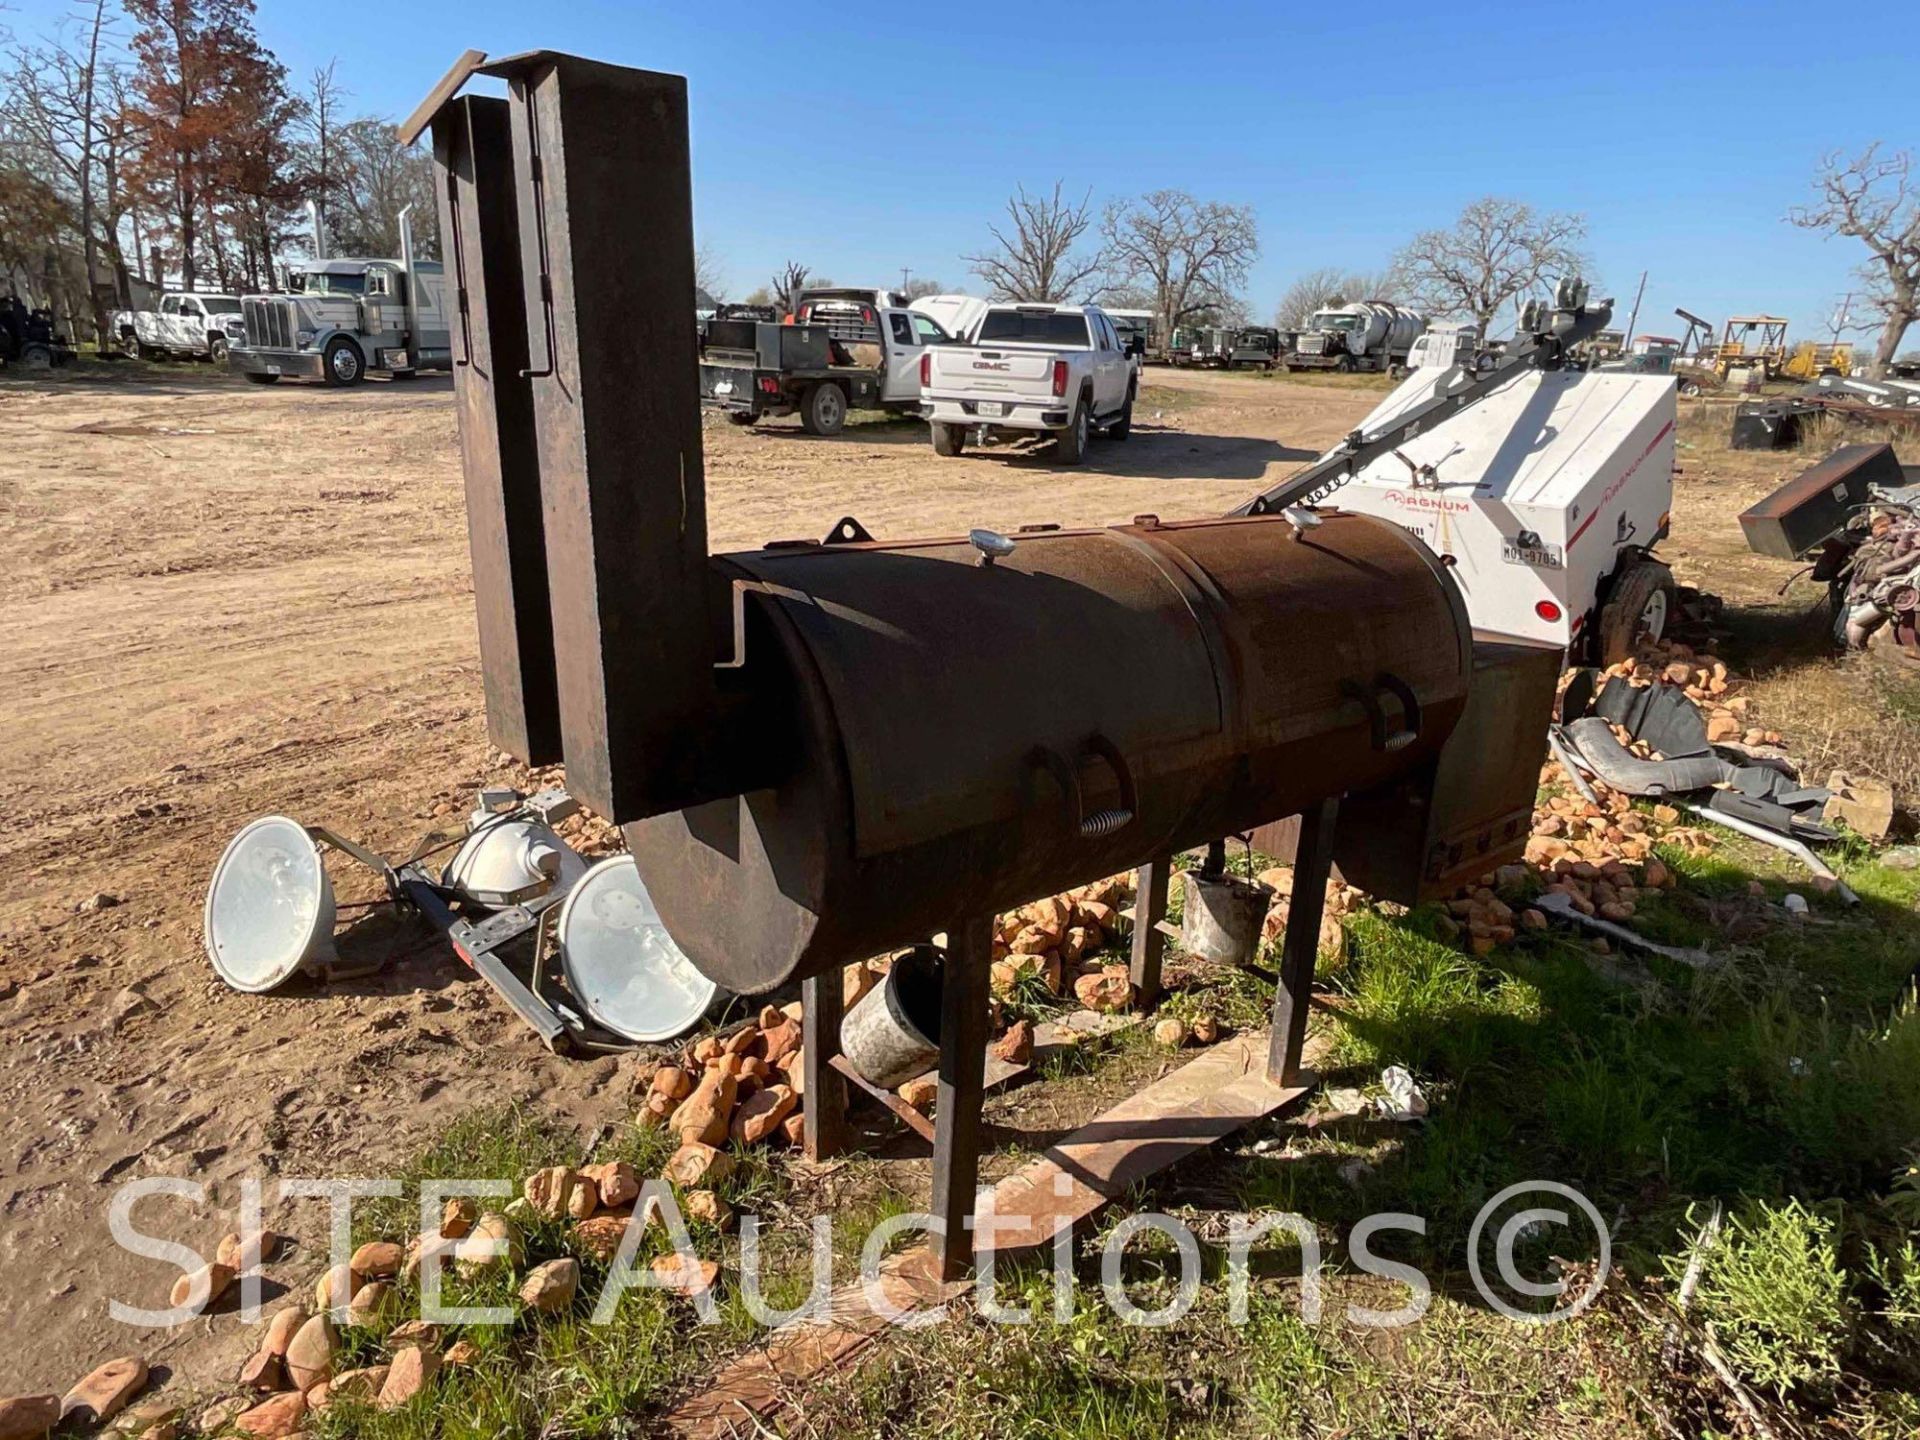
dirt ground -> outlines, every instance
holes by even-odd
[[[0,1394],[63,1389],[94,1363],[133,1350],[196,1379],[226,1378],[246,1344],[231,1314],[172,1332],[133,1332],[108,1317],[108,1302],[162,1306],[173,1267],[126,1253],[109,1239],[108,1200],[122,1181],[162,1174],[206,1183],[206,1206],[151,1198],[133,1213],[142,1231],[210,1247],[233,1223],[240,1176],[364,1174],[419,1147],[437,1121],[481,1102],[528,1098],[590,1130],[627,1113],[614,1061],[555,1060],[431,936],[370,921],[342,940],[342,953],[395,957],[378,976],[250,998],[220,985],[200,949],[202,890],[224,842],[248,819],[274,811],[329,825],[395,855],[435,825],[454,824],[483,780],[521,778],[485,740],[450,383],[256,387],[189,368],[98,367],[51,380],[0,380],[0,694],[6,741],[0,752],[0,1024],[0,1258],[13,1276]],[[717,424],[706,431],[712,541],[718,549],[823,532],[849,512],[880,537],[1220,512],[1321,450],[1378,399],[1371,391],[1158,371],[1128,443],[1099,442],[1079,471],[997,453],[937,459],[918,424],[859,425],[837,440],[810,440],[788,421],[752,433]],[[268,1223],[305,1240],[317,1268],[328,1218],[322,1200],[269,1211]],[[344,900],[370,888],[335,867]]]

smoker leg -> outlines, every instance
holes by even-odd
[[[1268,1061],[1268,1078],[1281,1085],[1292,1085],[1299,1077],[1327,882],[1331,867],[1333,838],[1339,803],[1338,798],[1326,800],[1303,814],[1293,869],[1292,893],[1283,941],[1280,978],[1273,1012]]]
[[[945,1229],[931,1244],[940,1279],[958,1280],[971,1266],[974,1239],[966,1227],[975,1207],[984,1095],[984,1055],[989,1025],[990,975],[993,916],[968,918],[951,932],[943,985],[943,1009],[935,1118],[931,1213]]]
[[[840,1037],[843,1014],[843,978],[840,969],[804,980],[802,984],[803,1080],[803,1142],[806,1159],[818,1162],[840,1153],[847,1145],[845,1083],[831,1066],[840,1053]]]
[[[1164,937],[1159,927],[1166,917],[1171,857],[1161,857],[1141,866],[1137,872],[1135,910],[1130,969],[1130,979],[1142,1007],[1151,1007],[1159,998]]]

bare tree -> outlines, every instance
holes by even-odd
[[[107,334],[106,304],[95,285],[102,230],[98,195],[104,151],[119,126],[112,113],[107,57],[102,54],[109,21],[105,0],[95,0],[90,13],[80,15],[76,33],[70,37],[65,26],[50,44],[16,50],[5,108],[17,131],[41,152],[47,169],[74,206],[85,277],[86,298],[97,340]],[[117,229],[117,215],[104,227],[110,235]]]
[[[307,189],[320,211],[320,232],[323,237],[329,236],[328,213],[346,189],[346,164],[341,141],[344,102],[350,93],[336,79],[337,60],[329,60],[326,66],[314,69],[302,100],[298,123],[302,139],[302,153]]]
[[[1839,151],[1825,156],[1814,182],[1817,199],[1813,205],[1793,208],[1788,217],[1794,225],[1860,240],[1870,253],[1858,272],[1866,286],[1868,302],[1884,319],[1869,373],[1875,378],[1884,377],[1909,328],[1920,316],[1920,193],[1915,192],[1912,155],[1904,150],[1882,156],[1876,141],[1855,158],[1844,161]]]
[[[395,257],[400,251],[400,214],[409,204],[418,257],[428,259],[439,257],[437,208],[434,202],[432,157],[423,148],[403,146],[390,120],[369,117],[346,122],[339,130],[343,180],[341,203],[330,227],[346,253]]]
[[[800,292],[811,284],[817,287],[828,283],[824,278],[813,276],[805,265],[790,261],[771,278],[770,287],[772,302],[783,315],[791,312]]]
[[[1276,310],[1274,324],[1281,330],[1302,330],[1317,311],[1367,299],[1383,298],[1391,288],[1382,277],[1344,270],[1337,267],[1320,267],[1299,277],[1284,293]]]
[[[1259,251],[1257,224],[1251,207],[1198,201],[1182,190],[1157,190],[1132,201],[1117,201],[1108,206],[1101,225],[1106,239],[1109,277],[1115,286],[1150,290],[1162,335],[1204,310],[1227,311],[1240,305],[1235,297]]]
[[[1082,238],[1093,225],[1090,190],[1077,205],[1063,199],[1063,181],[1056,181],[1050,195],[1030,195],[1021,185],[1006,203],[1011,229],[1010,234],[993,225],[987,226],[998,250],[963,257],[997,299],[1060,303],[1088,297],[1100,288],[1093,283],[1104,265],[1100,254],[1074,253]]]
[[[727,286],[724,260],[710,243],[700,243],[695,252],[694,280],[697,292],[703,293],[712,300],[719,301],[724,299]]]
[[[1415,305],[1435,316],[1471,316],[1484,332],[1510,299],[1543,291],[1554,279],[1587,270],[1589,260],[1581,246],[1586,234],[1585,216],[1572,213],[1540,213],[1524,202],[1484,196],[1465,207],[1451,229],[1420,232],[1396,257],[1391,273],[1395,285]]]

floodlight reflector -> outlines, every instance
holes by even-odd
[[[557,880],[566,885],[585,873],[586,863],[549,826],[538,820],[494,816],[478,818],[472,831],[443,873],[442,884],[474,903],[497,908],[517,904],[549,890]]]
[[[336,901],[317,846],[302,824],[283,816],[268,816],[251,822],[232,839],[217,865],[206,898],[203,917],[204,945],[215,970],[230,987],[249,993],[265,992],[283,983],[299,969],[332,958]]]
[[[567,984],[587,1014],[604,1029],[629,1040],[644,1042],[666,1041],[686,1032],[703,1016],[718,987],[696,969],[666,931],[631,855],[619,855],[599,861],[574,885],[562,907],[558,922],[557,945]]]

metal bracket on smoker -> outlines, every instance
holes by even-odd
[[[829,531],[821,543],[828,545],[872,542],[873,537],[855,517],[849,515],[843,517]]]

